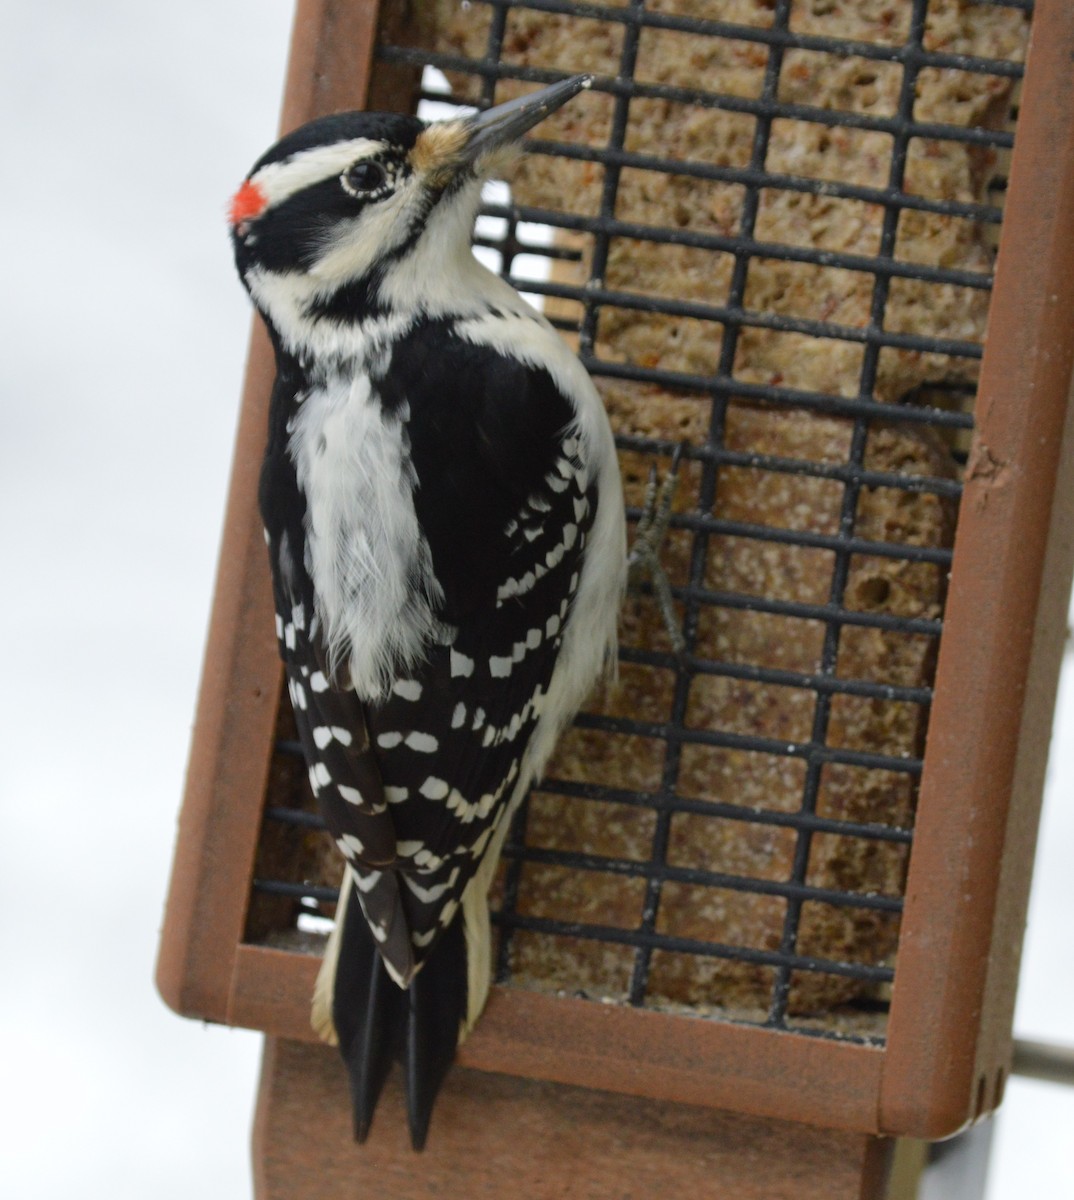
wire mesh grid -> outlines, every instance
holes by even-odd
[[[677,447],[684,459],[663,554],[685,652],[675,653],[651,595],[627,602],[618,685],[587,706],[513,824],[494,896],[500,982],[870,1041],[883,1038],[951,548],[1002,199],[1031,4],[934,0],[835,6],[795,0],[655,1],[597,7],[556,0],[444,2],[421,30],[378,46],[382,68],[410,72],[425,103],[484,106],[582,69],[596,73],[594,89],[536,131],[510,194],[492,192],[479,220],[475,245],[577,345],[617,427],[630,522],[638,522],[653,466],[665,473]],[[247,938],[280,942],[320,927],[335,898],[334,871],[283,710]]]

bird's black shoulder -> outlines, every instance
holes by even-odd
[[[447,621],[488,602],[510,571],[511,542],[504,534],[556,464],[565,434],[575,416],[575,408],[547,369],[463,337],[451,320],[426,320],[418,323],[393,346],[390,362],[375,383],[384,405],[404,415],[417,483],[413,497],[418,519],[431,550],[435,574],[445,592]]]

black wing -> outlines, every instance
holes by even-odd
[[[395,833],[400,894],[418,964],[455,914],[464,888],[475,873],[527,765],[527,746],[542,714],[596,506],[595,488],[588,487],[579,439],[571,433],[574,409],[547,372],[454,337],[446,326],[422,329],[396,350],[389,371],[376,383],[387,405],[408,405],[412,456],[418,481],[414,502],[444,596],[442,619],[454,631],[448,644],[430,647],[427,660],[411,678],[398,680],[387,702],[366,706],[366,719]]]

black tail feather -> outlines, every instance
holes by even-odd
[[[409,1005],[404,1065],[405,1069],[408,1121],[413,1149],[421,1150],[424,1146],[432,1110],[442,1082],[455,1057],[461,1026],[467,1012],[467,957],[462,915],[458,916],[441,935],[431,953],[409,988]]]
[[[340,1051],[347,1067],[351,1092],[355,1141],[364,1142],[368,1134],[376,1104],[392,1062],[398,1056],[404,1034],[407,1008],[405,995],[388,975],[360,906],[354,903],[347,906],[335,979],[333,1003],[333,1019],[338,1037]]]
[[[400,989],[388,974],[359,904],[350,904],[345,913],[333,992],[333,1019],[350,1082],[355,1141],[365,1142],[384,1082],[394,1059],[403,1061],[409,1129],[414,1150],[423,1149],[436,1096],[455,1055],[461,1026],[467,1011],[467,956],[461,913],[439,937],[434,948],[406,991]]]

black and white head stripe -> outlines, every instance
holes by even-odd
[[[284,202],[297,193],[325,180],[338,178],[357,161],[374,158],[386,150],[384,143],[364,138],[358,138],[299,152],[286,160],[269,162],[253,173],[247,182],[262,192],[266,211]]]
[[[362,159],[387,155],[403,161],[426,125],[419,119],[405,116],[372,117],[368,114],[337,114],[314,121],[282,139],[253,166],[238,195],[251,188],[260,194],[261,212],[266,212],[305,190],[327,180],[337,180],[349,166]]]
[[[331,348],[332,328],[353,322],[358,315],[386,311],[378,290],[389,265],[404,260],[427,226],[429,217],[454,175],[443,167],[453,163],[466,134],[462,121],[426,125],[414,117],[370,118],[365,114],[346,114],[324,119],[325,128],[338,139],[311,143],[305,129],[276,147],[256,165],[233,199],[229,216],[239,273],[259,309],[292,352],[307,361],[347,355],[347,348]],[[309,316],[329,317],[319,332],[309,328]],[[442,254],[457,241],[450,235],[443,243]],[[445,274],[455,277],[454,264],[446,264]],[[469,207],[463,225],[473,223]],[[475,183],[473,207],[479,191]],[[461,248],[469,256],[468,241]]]
[[[349,186],[348,170],[363,162],[375,162],[383,169],[386,185],[379,194],[389,195],[400,181],[417,172],[423,184],[438,189],[447,179],[440,168],[456,161],[457,152],[465,140],[465,123],[459,120],[427,125],[416,118],[402,116],[378,117],[367,114],[342,114],[321,119],[283,139],[257,162],[233,198],[230,211],[231,225],[242,237],[250,233],[250,224],[297,198],[306,197],[320,206],[326,198],[319,185],[338,182],[351,196],[367,199],[367,189]]]

